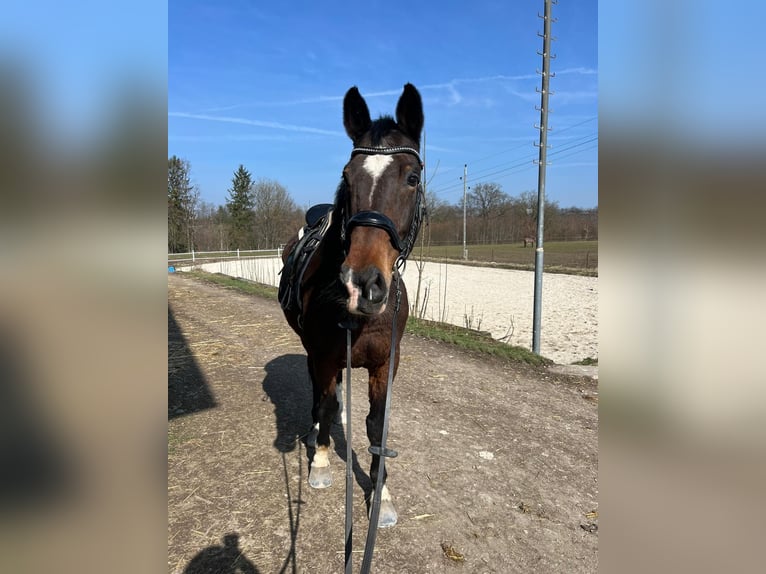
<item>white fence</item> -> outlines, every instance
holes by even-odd
[[[264,250],[239,250],[178,253],[168,254],[168,267],[172,266],[179,271],[198,269],[212,273],[219,273],[238,278],[274,286],[278,286],[279,276],[282,266],[282,245],[276,249]]]
[[[275,249],[261,250],[245,250],[209,251],[194,251],[182,253],[168,253],[168,265],[184,265],[200,263],[206,261],[214,261],[235,260],[259,258],[281,258],[282,252],[282,246]]]

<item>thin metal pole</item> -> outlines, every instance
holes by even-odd
[[[463,187],[463,253],[463,259],[467,260],[466,233],[467,202],[467,164],[464,164]]]
[[[543,242],[547,147],[549,83],[550,76],[551,14],[551,8],[552,0],[544,0],[544,18],[543,49],[542,58],[543,62],[540,113],[540,129],[537,213],[537,233],[536,237],[533,324],[533,334],[532,349],[534,353],[540,354],[540,343],[542,308],[542,292],[544,249]]]

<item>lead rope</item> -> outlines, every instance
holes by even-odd
[[[386,442],[388,430],[393,381],[397,316],[400,307],[401,297],[399,267],[404,263],[404,259],[398,258],[395,267],[396,297],[392,325],[392,332],[389,361],[389,369],[384,416],[384,422],[380,447],[370,446],[367,450],[374,455],[379,455],[379,464],[378,475],[373,496],[368,531],[360,574],[369,574],[377,532],[383,484],[385,473],[385,457],[397,457],[398,452],[386,448]],[[346,410],[346,440],[347,444],[346,457],[346,501],[345,534],[346,538],[345,549],[345,574],[352,574],[353,490],[353,461],[351,425],[351,329],[347,327]]]
[[[347,444],[346,455],[346,505],[345,528],[345,574],[352,574],[352,545],[353,523],[353,452],[352,448],[351,411],[351,329],[347,327],[347,357],[346,380],[345,418],[346,426],[346,440]]]
[[[395,345],[397,315],[400,307],[401,293],[399,283],[400,279],[398,269],[395,273],[396,289],[396,295],[394,311],[392,322],[392,332],[389,361],[389,368],[382,434],[380,447],[370,446],[367,450],[374,455],[379,455],[379,464],[377,480],[373,497],[369,526],[361,570],[361,574],[369,574],[377,532],[382,491],[385,474],[385,458],[390,457],[397,457],[397,452],[386,448],[394,373]],[[396,263],[396,268],[405,259],[399,258]]]

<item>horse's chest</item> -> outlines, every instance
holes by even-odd
[[[363,335],[356,340],[352,347],[352,366],[369,368],[379,366],[388,361],[390,352],[390,333],[385,334],[381,332],[377,332]]]

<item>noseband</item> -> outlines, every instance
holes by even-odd
[[[408,234],[404,238],[400,237],[395,225],[389,217],[380,212],[367,210],[358,212],[350,217],[346,216],[341,232],[341,237],[346,253],[350,246],[350,238],[353,228],[358,226],[375,227],[382,229],[388,233],[393,246],[400,254],[397,260],[397,266],[402,261],[406,260],[412,249],[419,229],[423,219],[425,209],[422,183],[418,183],[416,194],[415,209]],[[350,154],[352,158],[357,154],[372,155],[390,155],[402,153],[407,153],[416,157],[422,170],[423,163],[417,150],[407,147],[391,147],[387,148],[367,147],[355,147]]]

